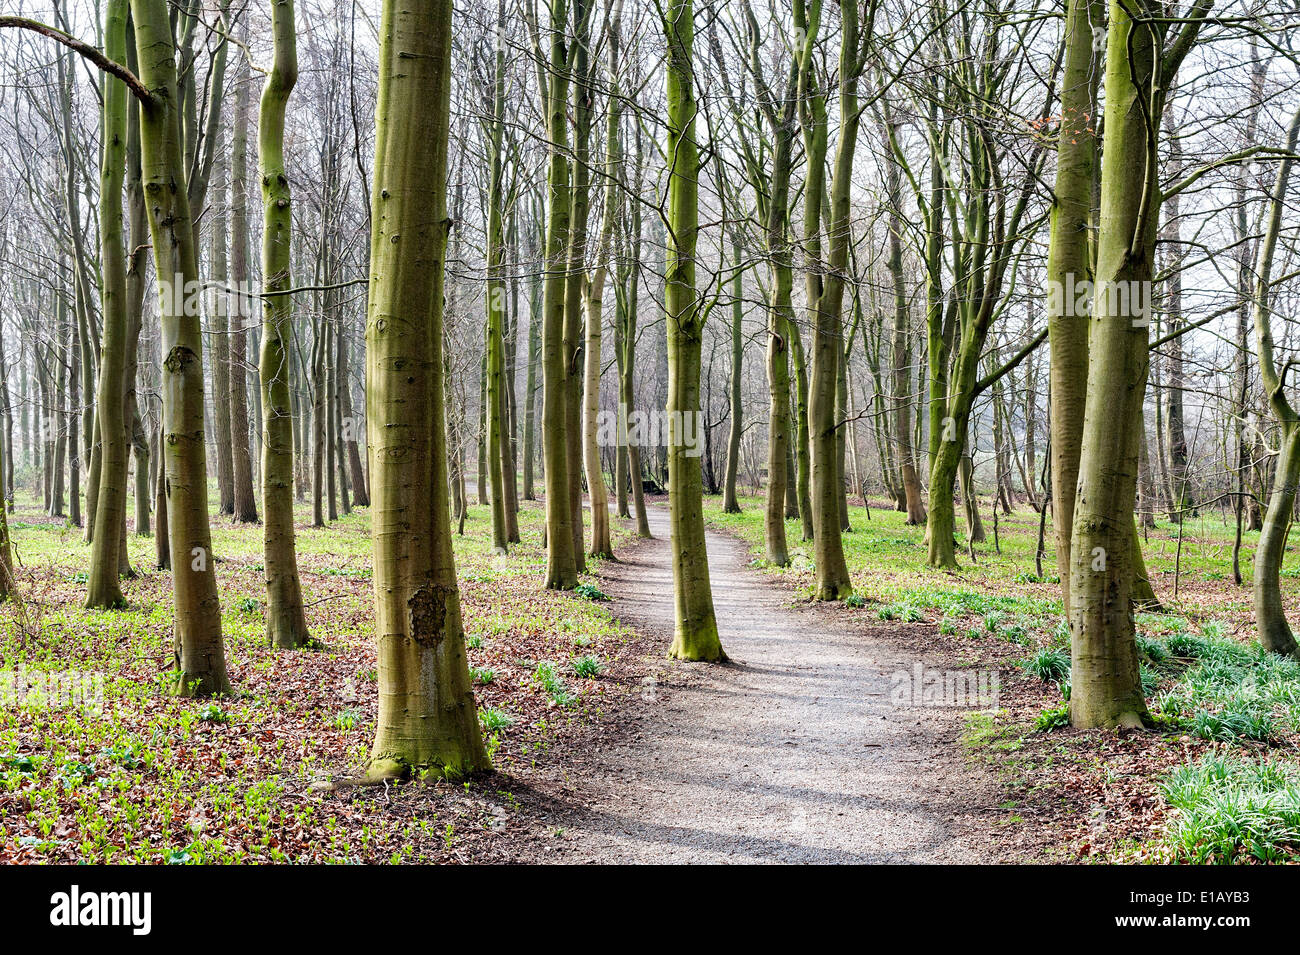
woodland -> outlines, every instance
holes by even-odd
[[[1291,539],[1300,485],[1300,50],[1300,8],[1285,0],[53,0],[7,0],[0,29],[0,861],[96,863],[686,861],[743,861],[1291,862],[1300,848],[1300,568]],[[743,758],[771,808],[707,796],[684,768]],[[772,726],[814,723],[835,770],[781,795],[774,780],[805,771]],[[889,786],[920,792],[925,811],[895,831],[863,807]],[[914,771],[915,748],[933,733],[942,756]],[[836,788],[859,794],[852,823],[837,819]]]

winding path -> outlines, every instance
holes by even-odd
[[[574,805],[552,818],[564,836],[547,851],[548,862],[662,862],[902,863],[995,861],[977,818],[998,795],[988,777],[965,760],[958,740],[965,720],[962,710],[893,706],[890,674],[916,664],[884,639],[884,625],[850,623],[832,609],[792,606],[786,588],[749,567],[745,545],[723,534],[709,532],[708,547],[718,622],[731,665],[715,666],[654,660],[642,693],[648,704],[636,727],[598,756],[594,772],[575,781]],[[613,614],[668,646],[674,619],[667,511],[655,506],[649,515],[656,540],[636,545],[602,572],[602,586],[614,599]]]

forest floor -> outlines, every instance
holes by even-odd
[[[83,610],[88,550],[80,532],[23,495],[10,519],[23,602],[0,605],[0,862],[395,862],[648,860],[897,861],[1286,861],[1300,846],[1300,664],[1263,657],[1251,646],[1248,534],[1243,589],[1230,580],[1230,529],[1219,513],[1151,530],[1143,547],[1166,612],[1138,616],[1144,672],[1156,733],[1075,733],[1063,725],[1070,670],[1050,549],[1040,578],[1033,559],[1038,516],[1023,504],[956,574],[925,568],[922,534],[894,511],[853,507],[845,546],[858,596],[846,606],[810,603],[811,559],[794,521],[787,526],[796,556],[789,569],[763,566],[761,499],[744,497],[742,515],[722,515],[719,500],[707,501],[714,586],[729,666],[695,665],[665,659],[673,612],[666,541],[640,542],[616,524],[617,562],[593,562],[575,593],[543,590],[542,508],[527,502],[520,516],[523,541],[505,558],[490,555],[487,508],[472,507],[465,534],[454,539],[475,694],[496,771],[470,780],[331,790],[327,781],[363,767],[376,716],[369,520],[364,508],[318,529],[299,511],[298,550],[315,650],[282,653],[265,647],[261,528],[212,519],[233,696],[208,702],[170,696],[170,573],[154,569],[152,539],[129,537],[137,578],[124,582],[127,610]],[[104,692],[94,705],[58,706],[35,690],[54,674],[99,675]],[[977,700],[930,696],[931,679],[976,675]],[[1288,562],[1283,583],[1288,606],[1300,606],[1300,572]]]
[[[465,534],[454,539],[471,670],[484,731],[496,771],[473,780],[327,790],[330,778],[355,774],[364,765],[374,730],[376,687],[369,520],[362,508],[323,528],[311,528],[309,508],[299,505],[297,543],[309,626],[317,647],[308,651],[278,652],[265,646],[262,528],[212,517],[232,697],[198,702],[171,696],[170,573],[155,569],[152,538],[128,537],[136,578],[125,582],[126,610],[83,610],[89,549],[80,529],[43,513],[38,502],[22,495],[10,520],[23,602],[0,605],[0,862],[186,863],[291,861],[328,863],[490,861],[506,858],[515,840],[552,838],[539,821],[595,741],[638,705],[649,645],[644,637],[614,623],[590,576],[579,593],[545,591],[541,507],[527,503],[521,515],[523,542],[506,558],[491,555],[487,507],[472,507]],[[33,689],[55,675],[100,675],[103,689],[100,705],[60,706]]]

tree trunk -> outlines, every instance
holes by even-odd
[[[801,335],[792,314],[787,326],[794,376],[795,397],[791,427],[793,446],[792,451],[796,468],[795,492],[802,529],[802,540],[809,541],[814,539],[811,472],[808,373]]]
[[[215,286],[205,298],[208,308],[209,332],[212,361],[214,442],[220,515],[234,514],[234,489],[232,424],[230,410],[231,377],[230,364],[230,294],[223,289],[229,285],[227,215],[227,208],[213,208],[209,224],[209,265],[210,279]],[[226,166],[222,148],[219,143],[214,146],[214,161],[210,187],[214,191],[218,205],[223,207],[226,195]],[[220,125],[215,132],[220,136]]]
[[[292,0],[274,0],[272,7],[274,61],[263,90],[260,110],[258,159],[264,210],[262,246],[263,314],[259,367],[263,411],[262,474],[264,529],[264,562],[268,595],[266,619],[268,643],[283,650],[302,647],[310,643],[297,567],[293,507],[293,430],[289,375],[292,328],[292,297],[284,292],[291,287],[291,239],[292,223],[290,186],[283,155],[285,106],[297,78],[296,36]]]
[[[1049,430],[1051,489],[1057,568],[1061,583],[1064,616],[1070,619],[1071,543],[1088,372],[1088,325],[1071,291],[1091,278],[1088,243],[1093,211],[1097,156],[1096,105],[1100,74],[1100,51],[1094,51],[1093,24],[1102,22],[1102,0],[1067,0],[1065,55],[1060,107],[1064,118],[1058,140],[1056,180],[1051,214],[1047,274],[1047,316],[1050,344],[1049,399]]]
[[[886,171],[886,181],[889,211],[888,267],[892,282],[893,302],[891,405],[894,443],[898,459],[898,483],[903,493],[908,525],[923,525],[927,520],[912,442],[910,366],[910,322],[907,306],[907,287],[903,272],[902,243],[903,239],[901,171],[890,147],[897,131],[883,130],[882,135],[889,162]],[[887,122],[893,121],[887,112]]]
[[[603,217],[599,239],[596,265],[587,283],[583,383],[583,455],[592,519],[590,556],[613,559],[613,554],[607,490],[601,465],[598,422],[602,358],[603,297],[613,246],[614,231],[620,209],[621,192],[618,178],[621,161],[619,134],[621,114],[621,95],[619,83],[620,55],[621,0],[616,0],[608,13],[606,33],[609,55],[609,83],[605,165],[606,184]]]
[[[505,47],[499,42],[496,47],[488,160],[490,167],[487,220],[487,278],[485,344],[485,441],[481,446],[479,472],[487,471],[490,487],[492,549],[495,554],[507,554],[508,542],[502,430],[505,424],[504,335],[506,292],[504,271],[503,184],[504,159],[503,144],[505,97]],[[498,0],[497,30],[504,36],[504,0]]]
[[[1071,724],[1080,728],[1122,726],[1139,727],[1150,722],[1141,684],[1131,604],[1136,539],[1134,511],[1140,431],[1135,425],[1142,408],[1148,369],[1149,292],[1153,275],[1159,212],[1158,130],[1164,104],[1163,86],[1172,81],[1176,66],[1161,62],[1164,26],[1135,25],[1121,2],[1111,2],[1105,74],[1105,132],[1096,285],[1107,293],[1095,296],[1090,327],[1088,375],[1071,548],[1072,692],[1070,702]],[[1162,89],[1149,89],[1153,76],[1161,76]]]
[[[726,659],[718,634],[710,582],[703,511],[701,467],[699,457],[683,442],[683,427],[693,427],[701,418],[699,395],[702,335],[704,317],[695,284],[696,246],[698,234],[698,151],[695,136],[696,102],[694,88],[693,38],[694,29],[692,0],[669,0],[664,19],[667,45],[666,85],[667,99],[667,155],[671,157],[668,202],[668,228],[671,236],[667,251],[665,299],[669,369],[668,415],[671,429],[668,452],[671,541],[674,576],[675,629],[669,655],[680,659],[717,662]]]
[[[593,0],[573,0],[572,104],[573,143],[570,170],[571,192],[571,214],[568,238],[568,264],[566,277],[563,340],[566,380],[565,436],[568,461],[569,495],[575,566],[578,574],[586,571],[582,490],[582,477],[584,473],[582,420],[585,362],[585,328],[583,307],[586,297],[586,272],[590,194],[590,135],[594,117],[594,87],[589,55]]]
[[[178,557],[173,572],[175,607],[174,640],[179,693],[203,696],[230,692],[222,641],[220,608],[208,521],[201,322],[185,308],[185,290],[198,287],[197,255],[188,195],[176,185],[186,180],[178,111],[176,71],[168,10],[162,0],[131,0],[141,80],[154,96],[141,107],[141,145],[143,181],[162,300],[161,317],[163,432],[160,450],[165,463],[165,492],[170,553]]]
[[[253,300],[247,293],[250,280],[249,263],[248,128],[251,78],[243,54],[237,56],[236,101],[234,111],[231,147],[230,218],[231,227],[230,276],[237,295],[230,317],[229,377],[234,520],[239,523],[257,523],[258,513],[254,485],[249,423],[247,357],[248,352],[247,329],[254,317]],[[240,37],[247,38],[246,20],[241,18]]]
[[[822,207],[827,198],[825,171],[828,125],[825,93],[815,86],[812,58],[817,31],[815,20],[810,24],[801,57],[799,88],[807,165],[804,204],[804,254],[813,265],[807,272],[807,297],[812,334],[812,359],[807,392],[811,461],[811,497],[816,579],[813,598],[820,600],[841,600],[853,593],[842,544],[840,510],[843,487],[839,466],[838,429],[835,411],[839,363],[842,359],[842,318],[844,278],[848,272],[850,233],[850,183],[861,112],[858,105],[857,82],[865,61],[859,50],[858,5],[841,4],[841,44],[839,66],[840,129],[829,193],[829,215],[826,260],[822,265]],[[801,11],[796,7],[796,26]]]
[[[103,92],[103,138],[100,206],[102,342],[97,402],[101,453],[101,464],[91,552],[86,607],[111,609],[125,604],[119,581],[120,547],[122,543],[120,527],[125,518],[128,462],[128,443],[124,413],[126,405],[125,365],[129,319],[126,250],[124,246],[122,200],[127,159],[127,128],[128,90],[121,80],[106,75]],[[105,55],[117,62],[125,62],[129,0],[109,0],[104,13]]]
[[[743,345],[742,323],[743,315],[743,290],[742,251],[739,234],[733,232],[732,241],[734,269],[731,331],[731,373],[729,392],[730,414],[726,463],[724,475],[724,496],[723,509],[725,513],[740,513],[741,509],[737,499],[736,488],[740,457],[740,447],[743,430],[742,401]]]
[[[1261,645],[1276,653],[1300,657],[1300,649],[1284,613],[1279,576],[1292,518],[1300,472],[1300,417],[1284,393],[1284,370],[1279,374],[1274,356],[1271,292],[1273,264],[1289,182],[1294,162],[1288,155],[1280,161],[1272,194],[1266,231],[1259,245],[1253,301],[1256,347],[1264,390],[1281,429],[1282,439],[1273,482],[1256,551],[1253,587],[1256,624]],[[1300,136],[1300,113],[1299,109],[1291,120],[1287,135],[1286,151],[1294,155]]]
[[[449,524],[446,428],[442,381],[442,306],[447,233],[446,184],[452,56],[452,5],[450,0],[419,0],[401,5],[385,0],[381,24],[367,336],[367,447],[371,466],[379,710],[368,775],[377,780],[424,772],[451,777],[489,768],[469,679]]]
[[[548,138],[548,207],[542,322],[542,358],[543,380],[542,425],[545,487],[547,564],[546,587],[552,589],[570,590],[577,584],[577,563],[574,544],[567,431],[568,423],[567,357],[565,346],[565,284],[571,213],[568,155],[568,98],[569,76],[566,45],[567,0],[552,0],[551,9],[549,68],[541,73]]]
[[[539,318],[540,296],[540,281],[535,274],[531,280],[528,299],[529,305],[528,349],[526,376],[522,462],[523,499],[531,501],[536,499],[534,465],[536,454],[536,402],[538,359],[541,331]]]

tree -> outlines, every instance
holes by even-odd
[[[119,581],[120,550],[124,542],[121,531],[125,519],[128,449],[125,417],[126,401],[125,364],[128,330],[127,265],[123,231],[122,201],[127,161],[127,129],[128,91],[121,79],[105,77],[103,96],[103,134],[100,211],[101,265],[101,299],[103,314],[103,337],[97,399],[101,465],[88,582],[87,607],[114,608],[125,604]],[[110,0],[104,14],[105,55],[118,62],[126,61],[128,0]]]
[[[1131,601],[1135,571],[1135,506],[1140,429],[1133,426],[1142,410],[1149,360],[1149,291],[1153,277],[1161,201],[1158,148],[1165,96],[1208,11],[1210,0],[1197,0],[1168,51],[1164,47],[1167,24],[1145,3],[1146,19],[1135,20],[1122,0],[1112,0],[1107,38],[1103,157],[1095,293],[1090,321],[1088,376],[1071,544],[1070,615],[1072,662],[1071,723],[1076,727],[1122,726],[1139,727],[1150,721],[1141,686]]]
[[[567,106],[571,63],[565,44],[568,0],[551,0],[549,53],[544,59],[535,10],[531,22],[539,84],[547,132],[547,213],[541,329],[543,385],[542,420],[546,521],[547,571],[546,588],[570,590],[577,584],[578,562],[575,550],[572,516],[567,429],[568,425],[567,363],[565,345],[565,292],[571,212],[569,169],[567,158],[568,127]]]
[[[249,282],[248,121],[251,79],[245,57],[238,58],[231,148],[230,183],[230,277],[238,297],[230,318],[230,413],[234,494],[234,520],[240,523],[256,523],[258,518],[250,444],[247,373],[245,368],[248,344],[246,325],[252,314],[252,301],[244,294]],[[240,34],[246,41],[247,26],[241,17]]]
[[[725,513],[740,513],[741,509],[737,497],[736,488],[739,468],[741,439],[743,431],[742,396],[741,380],[743,369],[743,335],[742,331],[743,309],[743,280],[742,249],[739,234],[733,231],[732,241],[733,267],[735,271],[732,281],[731,360],[728,397],[730,422],[729,426],[724,483],[724,498],[723,509]]]
[[[291,229],[290,185],[283,154],[285,109],[297,77],[296,35],[292,0],[271,0],[274,60],[263,90],[260,108],[258,159],[264,209],[264,223],[262,243],[263,315],[259,368],[263,411],[262,474],[264,529],[264,561],[268,595],[266,619],[269,644],[286,650],[306,646],[309,641],[297,566],[293,512],[293,441],[289,373],[292,327]]]
[[[812,58],[820,19],[820,0],[808,6],[799,84],[807,166],[805,193],[804,255],[814,264],[807,272],[807,296],[813,333],[808,412],[811,441],[812,508],[816,573],[815,598],[821,600],[840,600],[852,595],[852,586],[842,547],[840,501],[843,491],[835,407],[843,340],[842,319],[844,281],[849,265],[850,225],[850,183],[862,110],[858,98],[858,82],[866,65],[866,53],[873,33],[875,2],[868,3],[866,22],[859,24],[857,1],[841,4],[841,44],[839,70],[840,129],[829,192],[825,179],[827,148],[827,111],[824,93],[814,85]],[[823,201],[829,201],[826,262],[821,265]],[[800,19],[801,2],[796,5],[796,22]]]
[[[488,155],[490,174],[487,217],[488,251],[486,294],[486,459],[491,491],[492,544],[494,553],[505,554],[508,546],[507,507],[502,431],[508,422],[506,404],[504,338],[507,305],[504,269],[505,245],[502,207],[505,201],[503,177],[504,166],[503,145],[506,76],[504,35],[505,25],[505,0],[498,0],[497,28],[494,69],[491,97],[491,120],[487,123]],[[508,480],[516,480],[512,471]]]
[[[1297,489],[1300,484],[1300,417],[1284,393],[1286,367],[1279,372],[1274,353],[1272,291],[1272,270],[1295,153],[1300,137],[1300,110],[1291,119],[1286,136],[1285,155],[1281,158],[1271,196],[1265,230],[1259,246],[1255,275],[1253,306],[1256,346],[1262,380],[1270,408],[1281,429],[1281,444],[1275,467],[1274,480],[1255,555],[1253,588],[1255,618],[1260,644],[1275,653],[1300,657],[1300,650],[1285,614],[1280,585],[1281,566],[1291,525]]]
[[[794,142],[798,129],[797,116],[801,50],[796,50],[789,56],[784,86],[777,89],[765,81],[761,65],[759,24],[748,1],[744,5],[750,79],[754,86],[771,157],[770,170],[765,168],[758,154],[749,147],[749,137],[741,137],[746,173],[755,198],[762,228],[768,265],[766,370],[769,395],[767,467],[768,477],[764,519],[766,559],[775,566],[787,566],[790,560],[785,526],[786,506],[795,483],[789,463],[792,457],[791,439],[790,362],[793,345],[797,343],[793,303],[793,256],[789,225]],[[738,97],[730,96],[738,122],[741,116]],[[715,55],[723,67],[720,50]]]
[[[680,659],[717,662],[726,659],[719,637],[713,605],[703,513],[703,480],[700,459],[685,446],[682,430],[700,419],[700,374],[704,313],[695,284],[698,228],[698,187],[699,157],[695,131],[697,107],[694,88],[694,18],[692,0],[668,0],[663,23],[668,50],[666,69],[669,187],[666,227],[670,238],[667,250],[665,300],[669,370],[667,411],[670,424],[668,459],[672,559],[674,575],[675,630],[669,655]]]
[[[371,221],[370,292],[367,317],[367,446],[372,484],[379,712],[368,774],[372,779],[400,778],[418,772],[449,776],[488,768],[469,678],[451,542],[443,378],[443,287],[448,228],[446,189],[452,53],[452,5],[450,0],[418,0],[402,4],[385,0],[380,31],[379,77]]]
[[[1096,131],[1099,51],[1094,50],[1092,24],[1101,21],[1101,0],[1069,0],[1066,16],[1064,61],[1060,103],[1062,117],[1056,155],[1056,178],[1051,212],[1047,274],[1047,318],[1050,341],[1050,444],[1053,520],[1058,571],[1061,581],[1065,616],[1069,618],[1070,547],[1088,366],[1088,324],[1074,310],[1075,299],[1065,292],[1091,276],[1088,241],[1096,182],[1097,140]]]
[[[613,558],[607,490],[600,455],[598,420],[602,356],[603,299],[613,245],[613,232],[620,213],[620,185],[618,175],[621,158],[619,133],[621,94],[619,82],[622,0],[614,0],[607,14],[606,37],[609,54],[608,102],[605,165],[606,183],[602,223],[598,243],[596,265],[587,281],[586,300],[586,338],[584,347],[583,434],[585,472],[590,499],[592,522],[591,557]]]
[[[903,236],[901,168],[889,145],[898,138],[898,129],[886,99],[882,105],[881,134],[886,155],[886,195],[888,203],[888,244],[887,265],[892,283],[893,303],[893,324],[891,346],[893,375],[891,379],[893,436],[897,455],[897,480],[909,525],[924,525],[926,517],[920,481],[914,457],[911,388],[909,370],[911,355],[908,294],[903,267]]]
[[[164,462],[169,551],[176,559],[173,569],[175,666],[180,693],[201,696],[230,692],[221,632],[221,618],[207,508],[207,475],[204,436],[204,386],[201,324],[195,310],[186,308],[185,290],[199,287],[196,246],[188,193],[175,185],[185,181],[171,25],[166,4],[160,0],[131,0],[141,84],[150,94],[140,102],[142,174],[161,300],[163,431],[159,449]]]

